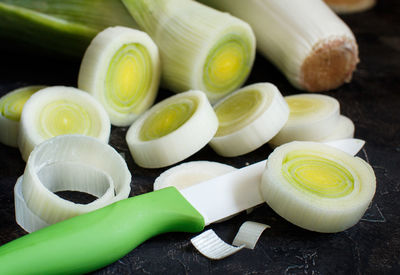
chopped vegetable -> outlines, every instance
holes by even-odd
[[[246,0],[202,0],[200,1],[214,7],[230,12],[234,15],[248,22],[252,27],[256,35],[258,50],[280,69],[287,78],[295,87],[313,92],[324,91],[337,88],[345,82],[349,82],[358,62],[358,47],[353,34],[344,22],[335,14],[329,8],[322,0]]]
[[[20,88],[12,91],[0,98],[0,142],[6,145],[14,147],[19,147],[17,142],[19,133],[19,123],[23,107],[26,102],[30,97],[33,94],[37,91],[45,87],[46,86],[28,86],[26,87]]]
[[[367,10],[371,8],[376,4],[376,0],[324,0],[334,11],[341,14],[350,13],[361,12]]]
[[[87,93],[75,88],[60,86],[55,86],[43,89],[32,95],[25,105],[22,112],[20,126],[20,132],[18,142],[19,148],[23,159],[27,160],[34,147],[45,140],[55,136],[67,134],[80,134],[95,137],[105,143],[109,140],[111,126],[109,118],[106,112],[100,103]]]
[[[268,158],[266,169],[262,177],[261,189],[263,196],[267,203],[274,211],[287,220],[296,225],[309,230],[326,233],[343,231],[356,224],[364,214],[373,198],[376,187],[376,182],[374,172],[371,166],[363,160],[343,152],[330,146],[313,142],[292,142],[276,148]]]
[[[298,95],[286,96],[285,99],[288,104],[290,109],[290,113],[288,121],[280,131],[269,143],[274,147],[294,140],[301,141],[325,141],[335,139],[333,138],[340,139],[352,137],[354,133],[354,127],[352,129],[348,119],[341,116],[339,102],[334,98],[329,96],[318,94],[296,94]]]
[[[101,102],[109,115],[112,124],[118,126],[128,126],[132,124],[135,119],[153,104],[157,93],[160,75],[160,64],[158,48],[146,33],[136,30],[124,27],[110,27],[98,34],[93,40],[86,51],[80,69],[78,83],[78,87],[83,90],[88,92]]]
[[[289,108],[278,89],[273,84],[267,83],[260,83],[247,86],[229,95],[213,106],[219,121],[219,127],[215,136],[210,143],[211,146],[219,155],[231,157],[248,153],[258,148],[267,142],[279,132],[285,124],[289,116]]]
[[[135,121],[129,129],[126,136],[126,140],[132,155],[136,163],[140,166],[148,168],[159,168],[174,164],[186,158],[200,150],[211,140],[218,128],[218,120],[213,109],[204,93],[200,91],[193,90],[175,95],[164,100],[155,105]]]
[[[81,57],[92,39],[99,32],[107,27],[116,25],[127,26],[134,28],[137,26],[123,5],[119,0],[56,0],[15,0],[11,1],[7,0],[0,0],[0,30],[1,28],[0,36],[4,39],[13,39],[18,41],[27,46],[34,45],[51,52],[60,53],[77,57]]]
[[[191,0],[156,0],[152,1],[138,0],[122,0],[139,26],[151,36],[159,47],[162,61],[162,81],[164,86],[175,92],[181,92],[191,89],[204,91],[212,103],[241,86],[249,75],[255,56],[255,40],[253,32],[248,24],[228,14],[220,12]]]
[[[88,212],[128,197],[130,190],[131,175],[123,158],[110,146],[94,138],[80,135],[64,135],[46,140],[34,149],[27,163],[23,176],[19,179],[15,188],[15,196],[16,218],[18,224],[29,232],[37,230],[44,226],[58,222],[80,214]],[[53,192],[66,190],[77,191],[89,193],[99,198],[87,205],[74,203],[57,196]]]

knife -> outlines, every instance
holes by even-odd
[[[37,231],[10,242],[0,247],[0,274],[79,274],[98,269],[118,260],[149,238],[167,232],[200,232],[208,225],[214,222],[265,202],[259,191],[259,183],[266,164],[265,160],[210,180],[202,182],[179,191],[174,186],[122,200],[98,210],[72,218]],[[326,143],[350,154],[355,155],[364,146],[364,141],[357,139],[348,139]]]

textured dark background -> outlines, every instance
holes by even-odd
[[[242,222],[250,220],[268,224],[272,227],[264,233],[254,250],[244,250],[237,254],[221,261],[210,261],[199,254],[191,245],[189,239],[195,235],[183,233],[171,233],[156,237],[141,245],[119,261],[93,273],[101,274],[262,274],[400,274],[400,121],[400,3],[395,0],[383,0],[373,10],[360,14],[342,16],[353,30],[359,43],[361,61],[351,83],[327,94],[336,97],[341,103],[341,112],[352,119],[356,126],[356,137],[364,139],[368,142],[359,155],[373,165],[377,178],[377,190],[373,202],[363,218],[356,226],[338,234],[320,234],[303,230],[287,222],[276,214],[265,204],[249,215],[242,214],[226,222],[210,226],[227,242],[231,242]],[[30,53],[2,50],[0,54],[0,96],[19,86],[35,84],[76,86],[79,60],[67,60],[56,57],[40,57]],[[20,157],[18,150],[0,144],[0,245],[25,234],[14,221],[13,188],[17,178],[22,174],[25,164]],[[113,128],[110,143],[125,157],[133,176],[131,196],[151,191],[153,181],[164,169],[143,169],[134,164],[125,142],[126,128]],[[298,93],[274,67],[261,56],[257,56],[256,62],[248,83],[267,81],[275,83],[284,95]],[[239,167],[266,158],[271,151],[267,145],[254,152],[237,158],[224,158],[217,156],[208,146],[187,160],[208,160],[219,161]],[[171,93],[161,89],[159,98],[167,97]],[[2,46],[13,48],[7,41],[0,41]]]

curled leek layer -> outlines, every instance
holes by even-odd
[[[176,163],[190,156],[198,151],[202,148],[211,140],[218,128],[218,120],[213,109],[204,93],[200,91],[193,90],[170,97],[160,102],[147,111],[137,120],[132,124],[127,133],[126,140],[134,160],[140,166],[148,168],[158,168],[168,166]]]
[[[124,3],[140,27],[151,36],[159,47],[162,60],[162,80],[164,86],[175,92],[182,92],[191,89],[201,90],[205,92],[212,103],[241,86],[249,75],[255,56],[255,38],[251,28],[247,23],[228,14],[217,11],[191,0],[157,0],[153,1],[137,0],[123,0]]]
[[[278,89],[273,84],[267,83],[260,83],[247,86],[231,94],[213,106],[219,121],[219,127],[215,136],[210,143],[211,146],[219,155],[231,157],[241,155],[252,151],[258,148],[267,142],[278,133],[285,124],[289,116],[289,108]]]
[[[101,102],[109,115],[112,124],[118,126],[129,126],[142,113],[152,105],[156,96],[158,88],[160,76],[160,64],[158,48],[147,34],[141,31],[123,27],[110,27],[99,33],[92,41],[85,53],[82,62],[79,74],[78,85],[79,88],[90,93]]]
[[[337,124],[337,125],[329,136],[327,136],[320,140],[320,142],[323,142],[337,140],[350,138],[354,138],[355,126],[352,120],[345,116],[341,115]]]
[[[340,14],[352,13],[361,12],[365,11],[371,8],[376,4],[376,0],[324,0],[334,11]]]
[[[0,98],[0,142],[6,145],[14,147],[18,147],[19,124],[21,116],[22,110],[27,100],[37,91],[45,87],[46,86],[28,86],[26,87],[20,88],[12,91]]]
[[[206,161],[194,161],[190,162],[187,162],[173,167],[165,171],[158,177],[156,179],[154,183],[154,190],[158,190],[165,187],[174,186],[179,190],[207,180],[208,180],[235,170],[236,168],[232,167],[232,166],[216,162]]]
[[[94,138],[81,135],[64,135],[49,139],[38,145],[32,152],[29,158],[23,176],[18,180],[15,190],[16,220],[28,232],[34,231],[44,226],[58,222],[83,213],[97,209],[114,202],[128,197],[130,190],[131,175],[123,158],[110,146]],[[61,198],[53,193],[66,190],[77,191],[89,193],[99,198],[88,204],[79,204]]]
[[[276,148],[268,159],[266,169],[262,177],[261,190],[264,198],[269,206],[278,214],[295,225],[309,230],[326,233],[343,231],[357,223],[365,212],[373,198],[376,187],[376,181],[374,172],[371,166],[363,160],[343,152],[330,146],[313,142],[292,142]]]
[[[27,160],[34,147],[44,141],[52,137],[67,134],[78,134],[95,137],[105,143],[108,142],[110,134],[110,120],[104,108],[90,95],[76,88],[60,86],[55,86],[40,90],[32,96],[25,104],[21,117],[20,128],[20,132],[18,140],[18,145],[23,159]]]
[[[334,98],[329,96],[318,94],[297,94],[299,95],[286,96],[285,99],[289,106],[290,112],[289,118],[286,124],[270,142],[273,147],[295,140],[300,141],[320,141],[326,139],[330,136],[333,135],[335,130],[338,129],[341,118],[340,113],[340,106],[338,101]]]

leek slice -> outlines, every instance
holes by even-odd
[[[204,93],[200,91],[193,90],[170,97],[160,102],[147,111],[132,124],[127,133],[126,140],[133,158],[138,165],[147,168],[158,168],[168,166],[176,163],[186,158],[200,150],[211,140],[218,128],[218,120],[213,109]]]
[[[42,48],[49,52],[54,52],[74,56],[81,57],[93,37],[100,31],[109,26],[121,25],[135,28],[137,25],[119,0],[70,0],[66,1],[62,0],[15,0],[11,1],[7,0],[0,0],[0,16],[2,19],[0,22],[0,37],[7,39],[14,39],[28,46],[34,45],[38,48]]]
[[[286,124],[274,138],[269,143],[274,147],[294,140],[301,141],[319,141],[332,134],[333,134],[340,120],[340,106],[338,101],[334,98],[329,96],[317,94],[297,94],[299,95],[286,96],[285,99],[289,106],[290,112],[289,118]]]
[[[248,24],[228,14],[217,11],[191,0],[157,0],[153,1],[137,0],[123,0],[123,2],[141,28],[151,36],[159,47],[163,64],[162,81],[164,86],[175,92],[182,92],[190,89],[201,90],[205,92],[212,103],[241,86],[249,75],[255,56],[255,40],[253,32]]]
[[[95,137],[105,143],[109,140],[111,126],[109,118],[103,107],[90,95],[76,88],[60,86],[55,86],[40,90],[32,96],[26,103],[22,112],[18,142],[19,148],[23,159],[27,160],[29,155],[35,146],[39,144],[45,140],[55,136],[67,134],[80,134]]]
[[[348,26],[321,0],[224,0],[199,0],[202,2],[214,7],[231,13],[249,23],[254,30],[257,40],[257,48],[263,55],[276,65],[292,84],[297,88],[315,92],[328,90],[336,88],[346,82],[350,82],[352,75],[358,62],[358,47],[354,35]]]
[[[64,135],[49,139],[36,146],[29,157],[21,183],[24,202],[31,212],[48,224],[52,224],[77,215],[88,212],[114,202],[128,197],[130,190],[131,175],[124,160],[111,146],[92,137],[77,135]],[[71,190],[91,193],[99,198],[91,203],[85,205],[77,204],[61,198],[53,193],[62,190]],[[24,219],[18,224],[25,224]],[[16,205],[16,209],[24,209]],[[32,228],[31,224],[27,229]]]
[[[0,142],[6,145],[14,147],[19,147],[17,142],[19,133],[19,123],[23,107],[32,94],[46,86],[28,86],[21,88],[17,89],[10,92],[0,98]]]
[[[151,39],[146,33],[136,30],[124,27],[110,27],[101,32],[94,38],[86,51],[81,64],[78,81],[78,87],[83,90],[88,92],[101,102],[109,115],[112,124],[118,126],[128,126],[132,124],[135,119],[153,104],[157,93],[160,75],[160,61],[157,47]]]
[[[158,190],[166,187],[173,186],[180,190],[193,185],[227,173],[237,169],[232,166],[216,162],[206,161],[193,161],[191,162],[186,162],[179,165],[173,167],[165,171],[157,177],[154,183],[154,190]]]
[[[219,120],[219,127],[217,133],[211,141],[210,145],[219,155],[231,157],[248,153],[258,148],[267,142],[278,133],[288,120],[289,114],[289,108],[278,89],[273,84],[267,83],[260,83],[247,86],[231,94],[213,106]]]
[[[261,190],[264,198],[269,206],[278,214],[295,225],[309,230],[326,233],[343,231],[357,223],[365,212],[373,198],[376,187],[376,181],[374,172],[370,165],[360,158],[352,156],[328,145],[312,142],[292,142],[276,148],[268,159],[266,169],[262,176]]]

